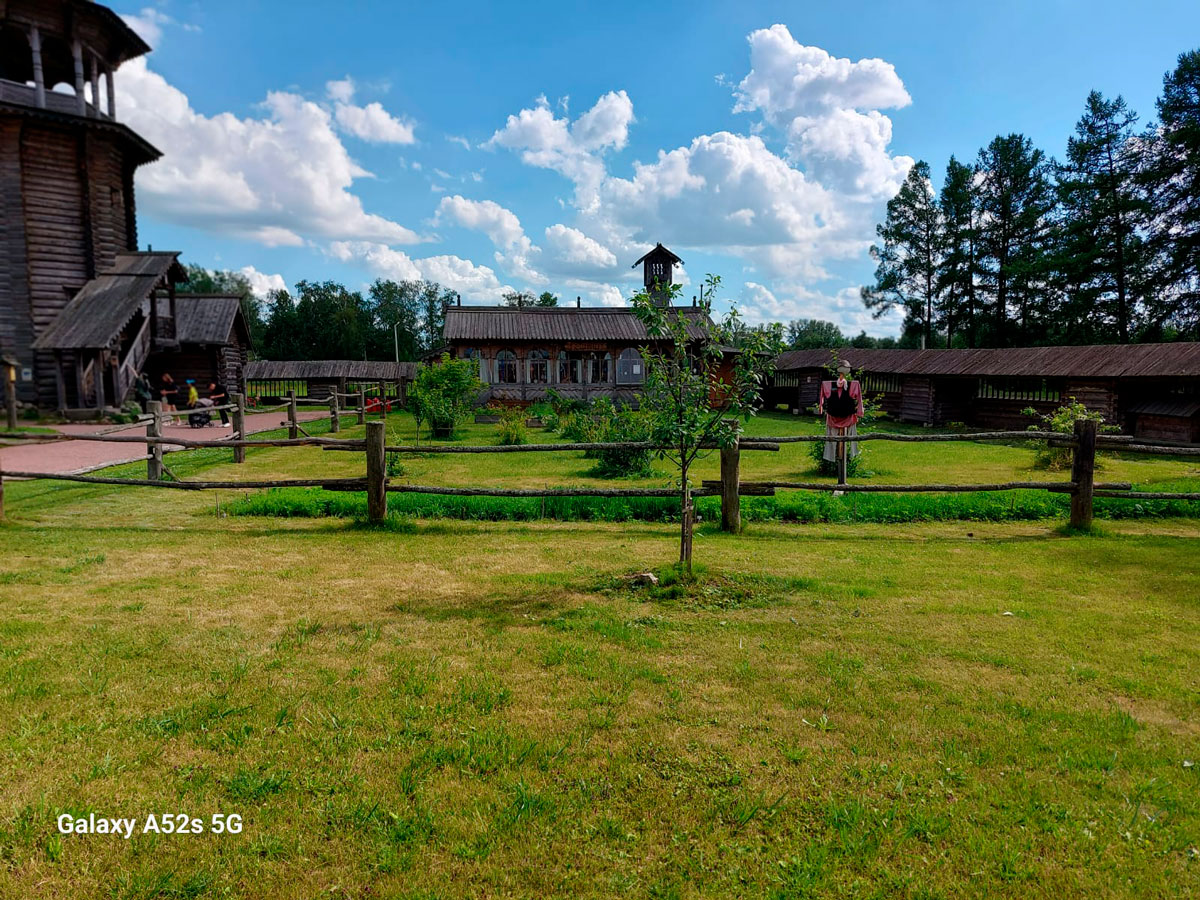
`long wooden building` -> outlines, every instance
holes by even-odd
[[[1022,428],[1033,423],[1022,411],[1028,408],[1047,413],[1073,397],[1129,434],[1200,442],[1200,342],[1162,344],[1070,346],[1002,349],[878,350],[849,348],[787,351],[777,358],[775,379],[768,392],[768,403],[800,410],[815,405],[820,381],[835,354],[863,372],[864,394],[879,398],[884,411],[897,421],[941,426],[954,421],[985,428]]]
[[[245,371],[246,389],[249,396],[260,401],[273,401],[285,397],[290,390],[302,397],[325,399],[334,391],[352,393],[363,390],[377,397],[381,391],[384,398],[402,403],[406,401],[409,387],[415,377],[418,364],[412,361],[300,360],[257,360],[247,364]]]
[[[128,400],[138,373],[176,370],[217,375],[227,383],[239,383],[249,337],[225,298],[203,306],[177,305],[176,286],[187,278],[175,252],[138,252],[134,170],[159,158],[160,152],[118,120],[113,73],[125,62],[149,52],[147,44],[112,10],[87,0],[0,0],[0,353],[18,360],[18,401],[45,409],[107,409]],[[214,330],[225,330],[218,344]]]
[[[545,398],[551,389],[566,398],[583,400],[604,397],[636,406],[646,375],[640,348],[654,343],[631,307],[508,307],[455,305],[446,308],[443,335],[446,351],[455,357],[478,360],[480,380],[487,386],[480,401],[525,405]],[[632,266],[642,266],[645,289],[662,306],[670,301],[663,287],[672,283],[672,268],[683,261],[659,243]],[[688,320],[689,335],[697,341],[705,338],[705,312],[696,306],[676,306],[675,311]]]

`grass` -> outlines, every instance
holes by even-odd
[[[1066,517],[1070,498],[1034,490],[989,494],[895,495],[846,495],[782,492],[771,498],[743,497],[742,511],[744,522],[783,522],[1026,521]],[[905,484],[934,481],[956,483],[1069,479],[1068,474],[1035,468],[1035,449],[1026,442],[1011,444],[961,442],[930,444],[876,442],[863,444],[866,476],[852,481]],[[543,453],[533,457],[523,454],[461,455],[421,454],[403,457],[403,481],[420,484],[520,488],[573,485],[669,486],[673,476],[668,462],[656,461],[652,475],[644,478],[602,479],[595,474],[593,461],[578,453]],[[667,521],[678,517],[678,501],[658,498],[474,498],[392,494],[388,508],[400,517],[447,518],[492,521]],[[365,495],[332,494],[315,489],[285,489],[249,495],[228,507],[233,515],[300,517],[360,517],[366,514]],[[1130,481],[1145,491],[1200,491],[1200,465],[1194,459],[1101,453],[1097,478],[1106,481]],[[744,452],[741,458],[743,480],[799,480],[831,482],[835,479],[815,473],[805,444],[784,444],[779,452]],[[1131,501],[1099,499],[1096,503],[1097,516],[1112,519],[1200,515],[1200,501]],[[748,434],[760,435],[817,434],[815,420],[768,413],[747,423]],[[307,474],[361,475],[361,455],[317,453],[321,468],[306,468]],[[498,444],[496,425],[461,425],[455,443]],[[416,438],[411,416],[395,415],[389,418],[389,444],[415,444]],[[719,477],[718,457],[712,453],[695,468],[694,482]],[[699,498],[698,513],[711,522],[719,517],[719,498]],[[903,432],[922,430],[889,423],[880,427]],[[540,441],[556,439],[538,431]]]
[[[703,526],[695,543],[701,578],[686,584],[669,567],[678,539],[672,524],[407,520],[402,528],[366,529],[333,519],[220,517],[234,497],[64,484],[7,484],[8,523],[0,525],[0,889],[0,896],[69,898],[538,896],[1022,898],[1039,895],[1166,898],[1200,894],[1200,611],[1199,522],[1193,519],[1107,521],[1092,535],[1068,536],[1053,523],[831,523],[816,528],[757,521],[736,537]],[[225,450],[167,457],[180,476],[269,477],[361,468],[361,455],[304,450],[254,450],[245,467],[233,467]],[[237,835],[107,837],[56,834],[59,813],[117,816],[240,814],[245,828]],[[1103,477],[1136,471],[1141,482],[1193,478],[1177,461],[1113,459]],[[486,456],[474,478],[528,479],[527,465]],[[893,479],[910,474],[906,444],[871,459]],[[1027,449],[969,447],[1019,471]],[[661,575],[658,587],[634,589],[620,576],[649,568]],[[460,459],[414,458],[426,481]],[[755,466],[800,465],[785,453],[755,455]]]

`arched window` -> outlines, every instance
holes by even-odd
[[[528,352],[528,383],[533,384],[548,384],[550,375],[549,354],[546,350],[536,349]]]
[[[617,376],[616,380],[618,384],[641,384],[644,380],[644,364],[639,352],[634,348],[627,348],[621,352],[617,362]]]
[[[500,350],[496,356],[496,382],[503,384],[515,384],[518,380],[517,361],[515,353],[510,350]]]
[[[44,80],[47,90],[74,95],[75,91],[74,57],[71,47],[62,39],[49,35],[43,35],[41,45],[41,52]]]

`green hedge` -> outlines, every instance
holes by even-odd
[[[782,491],[773,497],[743,497],[741,514],[745,522],[792,522],[803,523],[945,521],[1007,521],[1067,518],[1070,497],[1038,491],[966,494],[851,494],[835,497],[827,493]],[[670,521],[678,519],[678,502],[670,498],[549,497],[545,498],[466,497],[413,494],[390,494],[389,513],[400,517],[441,518],[487,521],[529,521],[543,519],[566,521]],[[228,514],[244,516],[365,518],[366,494],[333,492],[303,488],[265,490],[238,500],[227,507]],[[1113,519],[1172,517],[1200,517],[1200,501],[1140,501],[1096,499],[1096,518]],[[695,502],[702,519],[709,521],[720,519],[720,499],[704,496]],[[1154,490],[1195,490],[1195,486],[1155,486]]]

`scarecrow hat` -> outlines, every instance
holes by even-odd
[[[840,375],[850,375],[852,370],[850,365],[846,360],[840,361],[836,371]]]

